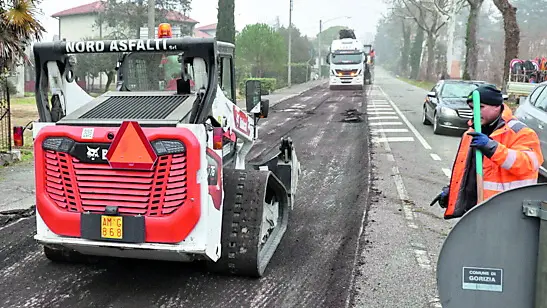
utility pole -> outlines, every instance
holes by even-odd
[[[291,87],[291,63],[292,43],[292,16],[293,4],[293,0],[288,0],[290,1],[289,20],[289,25],[288,32],[289,30],[288,39],[288,87]]]
[[[321,40],[322,24],[322,20],[320,20],[319,23],[319,33],[317,38],[318,40],[318,67],[319,73],[318,71],[319,80],[322,76],[321,72],[322,74],[321,56]]]
[[[155,37],[155,0],[148,0],[148,39],[154,39]]]

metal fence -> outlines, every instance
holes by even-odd
[[[7,79],[0,77],[0,152],[6,152],[11,151],[12,147],[11,138],[11,120],[10,99]]]

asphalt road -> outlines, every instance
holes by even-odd
[[[302,166],[299,193],[287,232],[267,270],[266,277],[259,280],[214,276],[197,263],[185,264],[152,261],[103,259],[98,264],[80,265],[54,264],[47,260],[34,240],[35,220],[33,216],[8,225],[0,229],[0,278],[1,284],[0,307],[218,307],[344,307],[349,299],[358,240],[367,206],[369,171],[368,133],[365,121],[344,122],[356,113],[345,113],[351,109],[362,110],[365,100],[362,91],[331,92],[324,86],[273,106],[268,117],[260,125],[261,140],[249,156],[254,157],[273,146],[278,147],[281,137],[286,134],[292,137]]]
[[[292,136],[302,167],[298,195],[288,229],[263,278],[258,280],[218,276],[207,273],[201,265],[150,261],[107,259],[88,265],[63,265],[49,262],[33,239],[35,224],[33,215],[0,228],[0,307],[317,307],[440,307],[436,298],[435,265],[442,242],[455,221],[444,221],[439,206],[429,207],[429,202],[447,182],[459,137],[433,135],[431,127],[421,125],[421,105],[426,91],[401,82],[377,68],[375,84],[364,91],[331,91],[324,85],[278,104],[270,110],[269,118],[260,122],[260,139],[249,158],[258,158],[269,149],[277,146],[281,136]]]

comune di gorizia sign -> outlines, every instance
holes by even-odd
[[[487,291],[502,292],[503,288],[503,269],[485,268],[467,267],[463,267],[462,284],[462,288],[468,290],[476,290]]]

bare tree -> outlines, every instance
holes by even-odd
[[[510,66],[510,61],[515,58],[518,58],[519,51],[520,37],[520,29],[517,20],[517,8],[511,5],[510,0],[493,0],[493,2],[503,16],[504,23],[505,41],[505,52],[503,80],[502,90],[505,91],[508,79]]]
[[[399,73],[404,76],[408,78],[409,72],[409,66],[411,55],[411,38],[413,31],[412,23],[415,23],[411,20],[414,19],[408,15],[405,8],[400,6],[400,4],[396,1],[391,1],[391,5],[393,5],[393,11],[391,14],[391,18],[400,20],[401,26],[401,31],[403,43],[401,46],[400,55],[401,56],[400,61]]]
[[[463,78],[468,80],[477,78],[477,71],[479,47],[477,41],[477,37],[478,19],[481,8],[484,0],[467,0],[470,10],[467,23],[466,42],[466,47],[465,64]]]
[[[427,47],[427,56],[426,79],[432,79],[435,68],[435,45],[439,35],[439,32],[446,23],[446,17],[448,14],[446,10],[449,4],[448,0],[401,0],[406,9],[409,16],[413,18],[419,28],[421,28],[427,35],[426,43]]]

